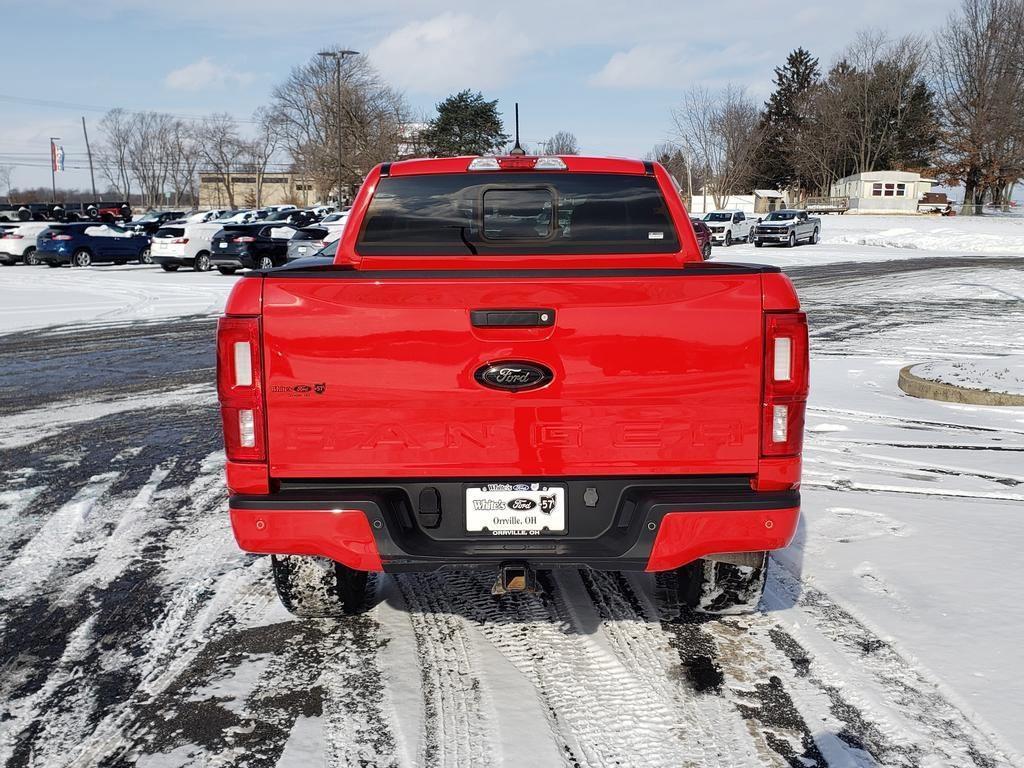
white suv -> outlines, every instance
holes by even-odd
[[[5,228],[0,239],[0,263],[7,265],[12,265],[22,261],[27,265],[36,265],[40,263],[36,255],[37,236],[50,226],[53,222],[26,222],[11,229]]]

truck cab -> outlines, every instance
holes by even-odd
[[[789,280],[774,267],[705,262],[682,202],[665,170],[657,163],[593,157],[530,157],[513,155],[402,161],[378,166],[366,177],[334,254],[251,272],[235,285],[218,328],[218,388],[226,449],[230,517],[236,540],[245,551],[271,555],[279,594],[286,607],[301,616],[345,615],[361,605],[367,572],[490,568],[496,594],[534,586],[537,569],[584,567],[671,573],[681,603],[710,612],[731,612],[755,606],[764,586],[767,552],[787,545],[797,527],[803,423],[808,377],[807,322]]]

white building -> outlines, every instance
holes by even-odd
[[[782,192],[775,190],[754,190],[753,194],[747,195],[733,195],[728,197],[720,208],[725,210],[739,210],[749,214],[758,214],[765,213],[785,207],[785,198]],[[714,202],[714,198],[709,192],[706,197],[706,204],[703,191],[696,191],[687,212],[695,215],[700,215],[719,209]]]
[[[851,175],[838,180],[832,185],[831,192],[832,197],[845,197],[849,200],[847,212],[851,214],[918,214],[918,201],[938,183],[934,180],[925,178],[919,173],[900,171],[875,171]]]

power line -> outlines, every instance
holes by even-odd
[[[139,110],[120,107],[104,107],[53,100],[10,95],[0,94],[0,101],[76,111],[108,112],[115,108],[131,114],[141,114],[158,113],[186,121],[201,122],[210,115],[189,115],[164,112],[159,110]],[[259,121],[232,117],[236,122],[254,125],[260,125]]]

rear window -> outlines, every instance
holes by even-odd
[[[659,187],[654,177],[617,174],[565,174],[534,172],[499,172],[430,175],[382,178],[365,216],[356,249],[364,255],[471,255],[667,253],[679,251],[679,243]]]
[[[323,228],[305,228],[297,231],[294,235],[292,239],[298,241],[321,240],[327,235],[327,230]]]
[[[179,227],[162,227],[154,235],[155,238],[179,238],[184,236],[184,229]]]

